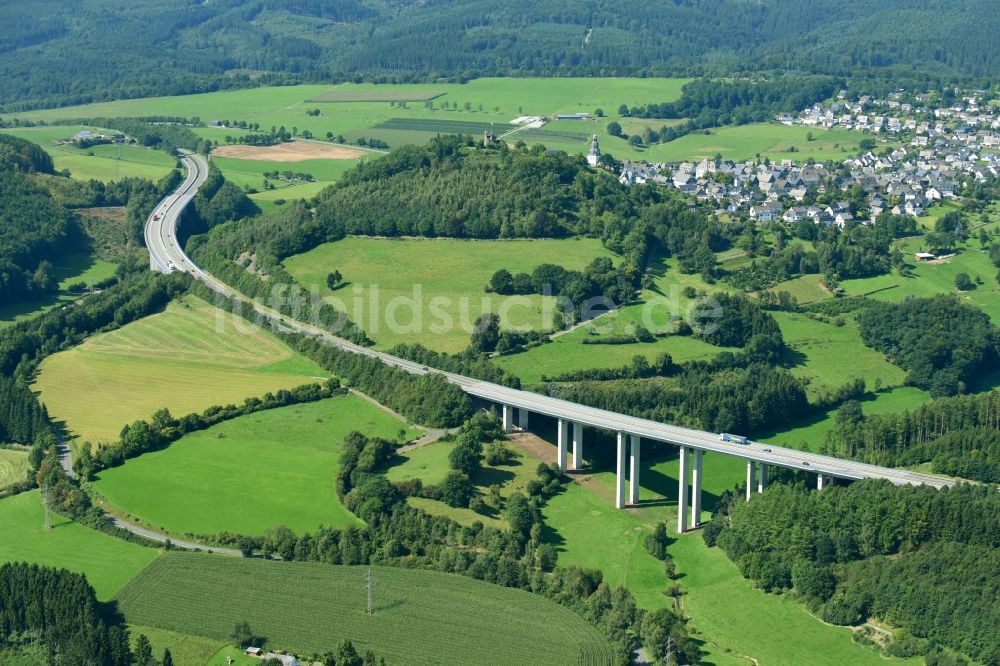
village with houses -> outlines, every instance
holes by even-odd
[[[1000,176],[1000,115],[978,92],[954,96],[951,104],[937,108],[924,96],[910,97],[899,91],[882,100],[862,96],[856,101],[848,101],[843,90],[836,100],[805,109],[797,116],[781,115],[775,119],[783,124],[832,129],[845,129],[872,135],[860,143],[863,152],[838,162],[752,160],[737,162],[715,158],[697,162],[659,163],[624,161],[618,180],[626,185],[653,182],[717,205],[719,213],[729,217],[746,216],[762,224],[780,220],[794,225],[805,219],[824,225],[844,226],[873,223],[882,212],[919,217],[936,203],[955,198],[963,185]]]

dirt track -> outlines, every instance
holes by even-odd
[[[325,159],[348,160],[364,156],[367,152],[351,147],[299,141],[293,141],[269,146],[228,145],[219,147],[213,150],[213,155],[219,157],[282,162],[295,162],[312,159]]]

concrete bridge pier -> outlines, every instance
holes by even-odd
[[[583,454],[583,428],[581,423],[574,423],[572,433],[572,469],[577,470],[582,469],[584,463]]]
[[[518,427],[522,430],[527,430],[529,426],[529,416],[530,412],[525,409],[518,409]]]
[[[703,475],[702,471],[703,455],[703,451],[695,448],[693,457],[692,476],[691,520],[690,525],[691,529],[695,529],[700,526],[700,519],[702,499],[702,481]]]
[[[640,473],[640,436],[634,434],[630,436],[630,445],[629,504],[634,505],[639,505]]]
[[[562,419],[558,419],[557,426],[557,444],[558,448],[557,459],[557,464],[560,470],[567,471],[567,462],[568,442],[570,434],[570,426],[572,425],[569,421]]]
[[[760,494],[763,493],[767,483],[768,466],[764,463],[759,463],[759,468],[757,492]]]
[[[502,424],[504,432],[509,434],[513,432],[514,411],[514,407],[504,404],[502,407]]]
[[[621,509],[625,507],[626,456],[627,440],[628,435],[620,430],[617,434],[616,476],[616,481],[615,504],[616,508]]]
[[[679,471],[678,478],[679,482],[678,495],[678,515],[677,532],[680,534],[685,532],[687,528],[688,494],[688,449],[682,446],[679,450]]]
[[[817,475],[817,490],[821,491],[828,482],[825,476],[821,473]]]
[[[746,501],[749,501],[753,492],[753,488],[755,483],[755,471],[754,466],[755,464],[753,460],[747,460],[746,465]]]

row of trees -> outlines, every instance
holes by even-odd
[[[1000,639],[995,630],[1000,618],[995,600],[1000,591],[1000,497],[992,487],[963,485],[940,491],[928,487],[896,486],[884,481],[862,481],[813,493],[802,486],[778,484],[747,502],[735,495],[727,495],[704,534],[707,543],[721,547],[746,576],[768,591],[791,589],[830,623],[856,626],[875,616],[917,637],[917,642],[904,638],[891,653],[905,656],[926,651],[934,644],[948,646],[987,664],[1000,660]]]

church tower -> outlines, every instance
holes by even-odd
[[[601,155],[597,135],[595,134],[592,139],[591,147],[587,156],[587,163],[592,166],[597,166],[600,160]]]

